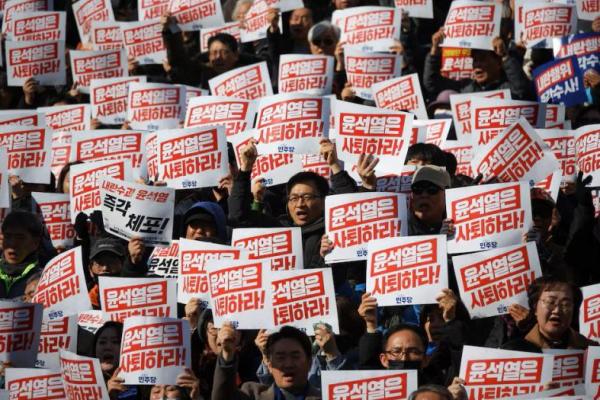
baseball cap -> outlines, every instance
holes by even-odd
[[[188,226],[191,222],[195,221],[199,221],[208,222],[214,224],[216,224],[215,219],[212,215],[206,212],[202,211],[202,209],[198,209],[198,212],[192,214],[187,217],[184,222],[184,226]]]
[[[417,169],[412,178],[412,185],[417,183],[423,181],[429,182],[434,184],[441,188],[449,188],[451,184],[451,180],[449,175],[445,168],[433,165],[425,165]]]
[[[93,259],[101,253],[105,252],[109,252],[120,257],[124,257],[126,253],[125,247],[119,239],[107,237],[102,237],[104,238],[99,238],[92,244],[90,252],[90,259]]]

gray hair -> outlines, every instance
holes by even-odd
[[[341,32],[339,27],[326,20],[323,20],[316,24],[311,27],[308,33],[308,41],[311,42],[315,39],[320,37],[328,32],[332,32],[337,42],[340,40]]]
[[[424,393],[435,393],[441,396],[446,400],[453,400],[452,394],[446,387],[439,385],[433,384],[421,385],[417,390],[416,390],[410,394],[408,400],[415,400],[419,394]]]
[[[252,5],[254,1],[255,0],[237,0],[231,14],[233,20],[239,11],[239,8],[243,5],[248,4]]]

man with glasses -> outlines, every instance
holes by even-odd
[[[367,320],[367,333],[361,338],[359,346],[359,361],[361,368],[372,369],[378,369],[382,367],[386,369],[417,370],[419,385],[432,384],[444,384],[445,378],[440,369],[435,365],[429,365],[429,359],[426,353],[428,343],[427,334],[421,327],[411,324],[400,323],[392,327],[381,337],[381,333],[374,330],[375,325],[371,324]],[[455,400],[466,400],[466,392],[461,385],[463,381],[455,377],[448,389]],[[379,363],[375,358],[379,353]]]
[[[408,229],[409,235],[420,235],[439,234],[442,230],[446,213],[445,206],[445,189],[449,188],[451,183],[450,175],[444,168],[432,165],[426,165],[419,168],[413,175],[411,189],[411,213],[409,219]]]
[[[229,220],[230,225],[234,227],[274,227],[283,226],[300,227],[302,231],[303,250],[304,264],[305,268],[318,268],[325,267],[324,261],[320,254],[321,240],[324,233],[324,218],[325,198],[330,192],[328,180],[313,172],[300,172],[291,177],[286,184],[286,214],[278,217],[252,210],[251,175],[252,169],[258,155],[255,143],[251,142],[240,151],[240,165],[239,172],[234,181],[228,204]],[[337,158],[331,151],[332,144],[324,139],[321,144],[321,153],[325,155],[332,170],[332,174],[330,178],[333,193],[347,193],[356,191],[356,183],[338,164]],[[334,270],[334,281],[336,279]]]

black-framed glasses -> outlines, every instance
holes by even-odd
[[[429,195],[435,195],[441,191],[442,190],[440,187],[433,185],[430,185],[426,186],[413,186],[411,187],[412,193],[418,195],[423,195],[421,194],[426,193]]]
[[[393,348],[393,349],[385,351],[384,352],[384,353],[392,356],[395,358],[399,358],[405,355],[408,358],[414,358],[422,356],[424,352],[417,348],[405,348],[407,349],[399,348]]]

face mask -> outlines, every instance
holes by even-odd
[[[388,369],[393,370],[417,370],[421,369],[421,361],[419,360],[389,360],[388,363]]]

